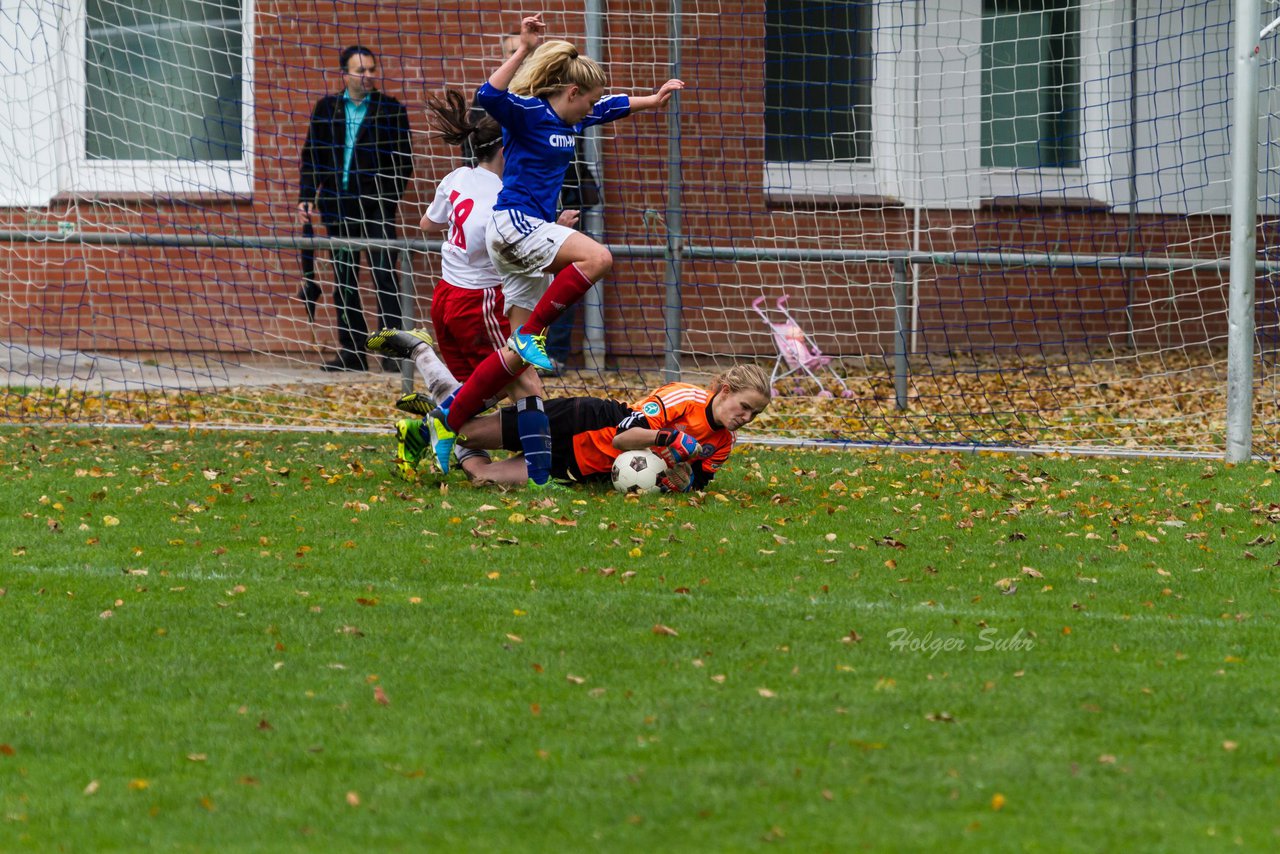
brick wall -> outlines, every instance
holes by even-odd
[[[458,163],[452,150],[429,136],[422,102],[444,85],[473,89],[499,61],[499,34],[518,26],[518,16],[493,1],[437,5],[258,2],[254,50],[256,150],[252,199],[59,199],[45,211],[0,211],[5,228],[72,219],[80,230],[165,234],[296,235],[297,159],[312,104],[321,94],[341,88],[336,56],[344,45],[360,41],[379,53],[384,89],[407,103],[413,127],[417,171],[402,209],[403,234],[412,235],[438,180]],[[300,273],[296,253],[269,250],[111,247],[75,243],[7,244],[0,252],[0,326],[9,341],[126,353],[177,350],[303,353],[314,335],[331,342],[332,311],[326,306],[318,329],[309,328],[296,292]],[[730,13],[720,4],[686,2],[680,73],[689,84],[680,119],[684,231],[689,242],[748,248],[906,249],[913,243],[913,213],[881,199],[802,205],[769,202],[763,190],[763,15],[758,5]],[[1141,347],[1178,347],[1221,340],[1225,330],[1224,275],[1081,269],[1032,270],[928,266],[918,269],[918,348],[936,352],[997,348],[1103,347],[1126,343],[1130,332]],[[773,354],[772,344],[749,306],[754,297],[790,293],[792,310],[827,353],[879,355],[892,347],[892,269],[882,262],[803,263],[687,261],[682,270],[686,348],[696,354]],[[920,217],[919,245],[929,251],[997,249],[1115,254],[1130,251],[1225,256],[1227,222],[1215,217],[1141,217],[1134,230],[1127,218],[1106,212],[992,206],[978,211],[930,210]],[[649,112],[604,128],[605,230],[611,244],[662,244],[668,174],[667,115]],[[618,358],[651,358],[661,353],[665,266],[661,259],[619,259],[606,287],[608,348]],[[670,57],[666,17],[649,1],[610,2],[605,61],[614,91],[647,92],[666,78]],[[554,33],[580,41],[585,28],[580,3],[554,2],[541,7]],[[438,271],[436,259],[418,254],[412,259],[420,293],[426,294]]]

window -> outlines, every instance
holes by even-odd
[[[109,0],[87,0],[85,155],[90,160],[197,161],[230,161],[242,158],[240,95],[242,76],[242,30],[238,0],[159,0],[144,4],[123,4]]]
[[[768,0],[766,15],[765,46],[766,77],[765,94],[766,160],[780,162],[817,161],[869,162],[871,155],[871,93],[874,68],[871,0]]]
[[[1076,0],[984,0],[982,27],[982,72],[981,165],[990,168],[1067,168],[1080,166],[1080,63],[1079,12]]]
[[[249,84],[251,0],[81,0],[80,34],[81,58],[70,71],[72,92],[83,124],[72,143],[74,191],[100,193],[248,193],[251,189],[251,88]]]

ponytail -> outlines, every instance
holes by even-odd
[[[444,99],[429,95],[426,104],[432,116],[432,123],[436,130],[435,136],[453,145],[460,146],[481,162],[490,161],[501,149],[502,131],[500,126],[491,116],[485,115],[473,123],[471,119],[471,108],[462,94],[455,90],[446,90]]]

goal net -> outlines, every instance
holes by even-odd
[[[689,86],[670,106],[605,126],[585,142],[582,155],[601,193],[581,226],[614,249],[615,268],[573,317],[548,394],[635,398],[670,378],[703,383],[734,363],[756,362],[772,373],[776,402],[750,429],[756,437],[853,443],[1220,453],[1225,426],[1233,12],[1232,3],[1083,0],[746,0],[621,0],[545,4],[549,35],[570,39],[604,63],[611,91],[645,93],[678,74]],[[369,371],[322,371],[338,353],[337,308],[355,309],[338,276],[355,251],[362,327],[374,332],[388,316],[426,327],[440,268],[437,237],[418,226],[438,182],[464,160],[431,132],[423,104],[448,86],[470,92],[502,61],[502,36],[518,27],[521,7],[500,3],[280,0],[17,0],[0,10],[4,94],[0,124],[0,352],[4,421],[116,424],[248,425],[386,430],[396,396],[421,381],[369,359]],[[336,244],[318,219],[310,231],[299,216],[300,154],[317,100],[345,89],[338,54],[356,43],[376,54],[378,87],[408,108],[413,163],[391,244]],[[1259,451],[1273,454],[1277,436],[1275,363],[1280,337],[1275,278],[1266,265],[1257,280],[1254,435]],[[1258,248],[1264,261],[1279,255],[1274,44],[1263,42]],[[1255,28],[1280,15],[1269,2]]]

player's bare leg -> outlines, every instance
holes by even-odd
[[[569,306],[578,302],[585,293],[611,270],[613,261],[611,252],[604,246],[585,234],[575,232],[567,238],[559,248],[555,258],[547,269],[554,277],[535,307],[519,325],[513,315],[511,324],[513,332],[508,345],[523,361],[541,370],[552,372],[555,367],[545,352],[545,331]]]
[[[490,484],[517,487],[529,483],[526,465],[524,459],[518,456],[503,460],[494,461],[468,472],[475,484]]]

